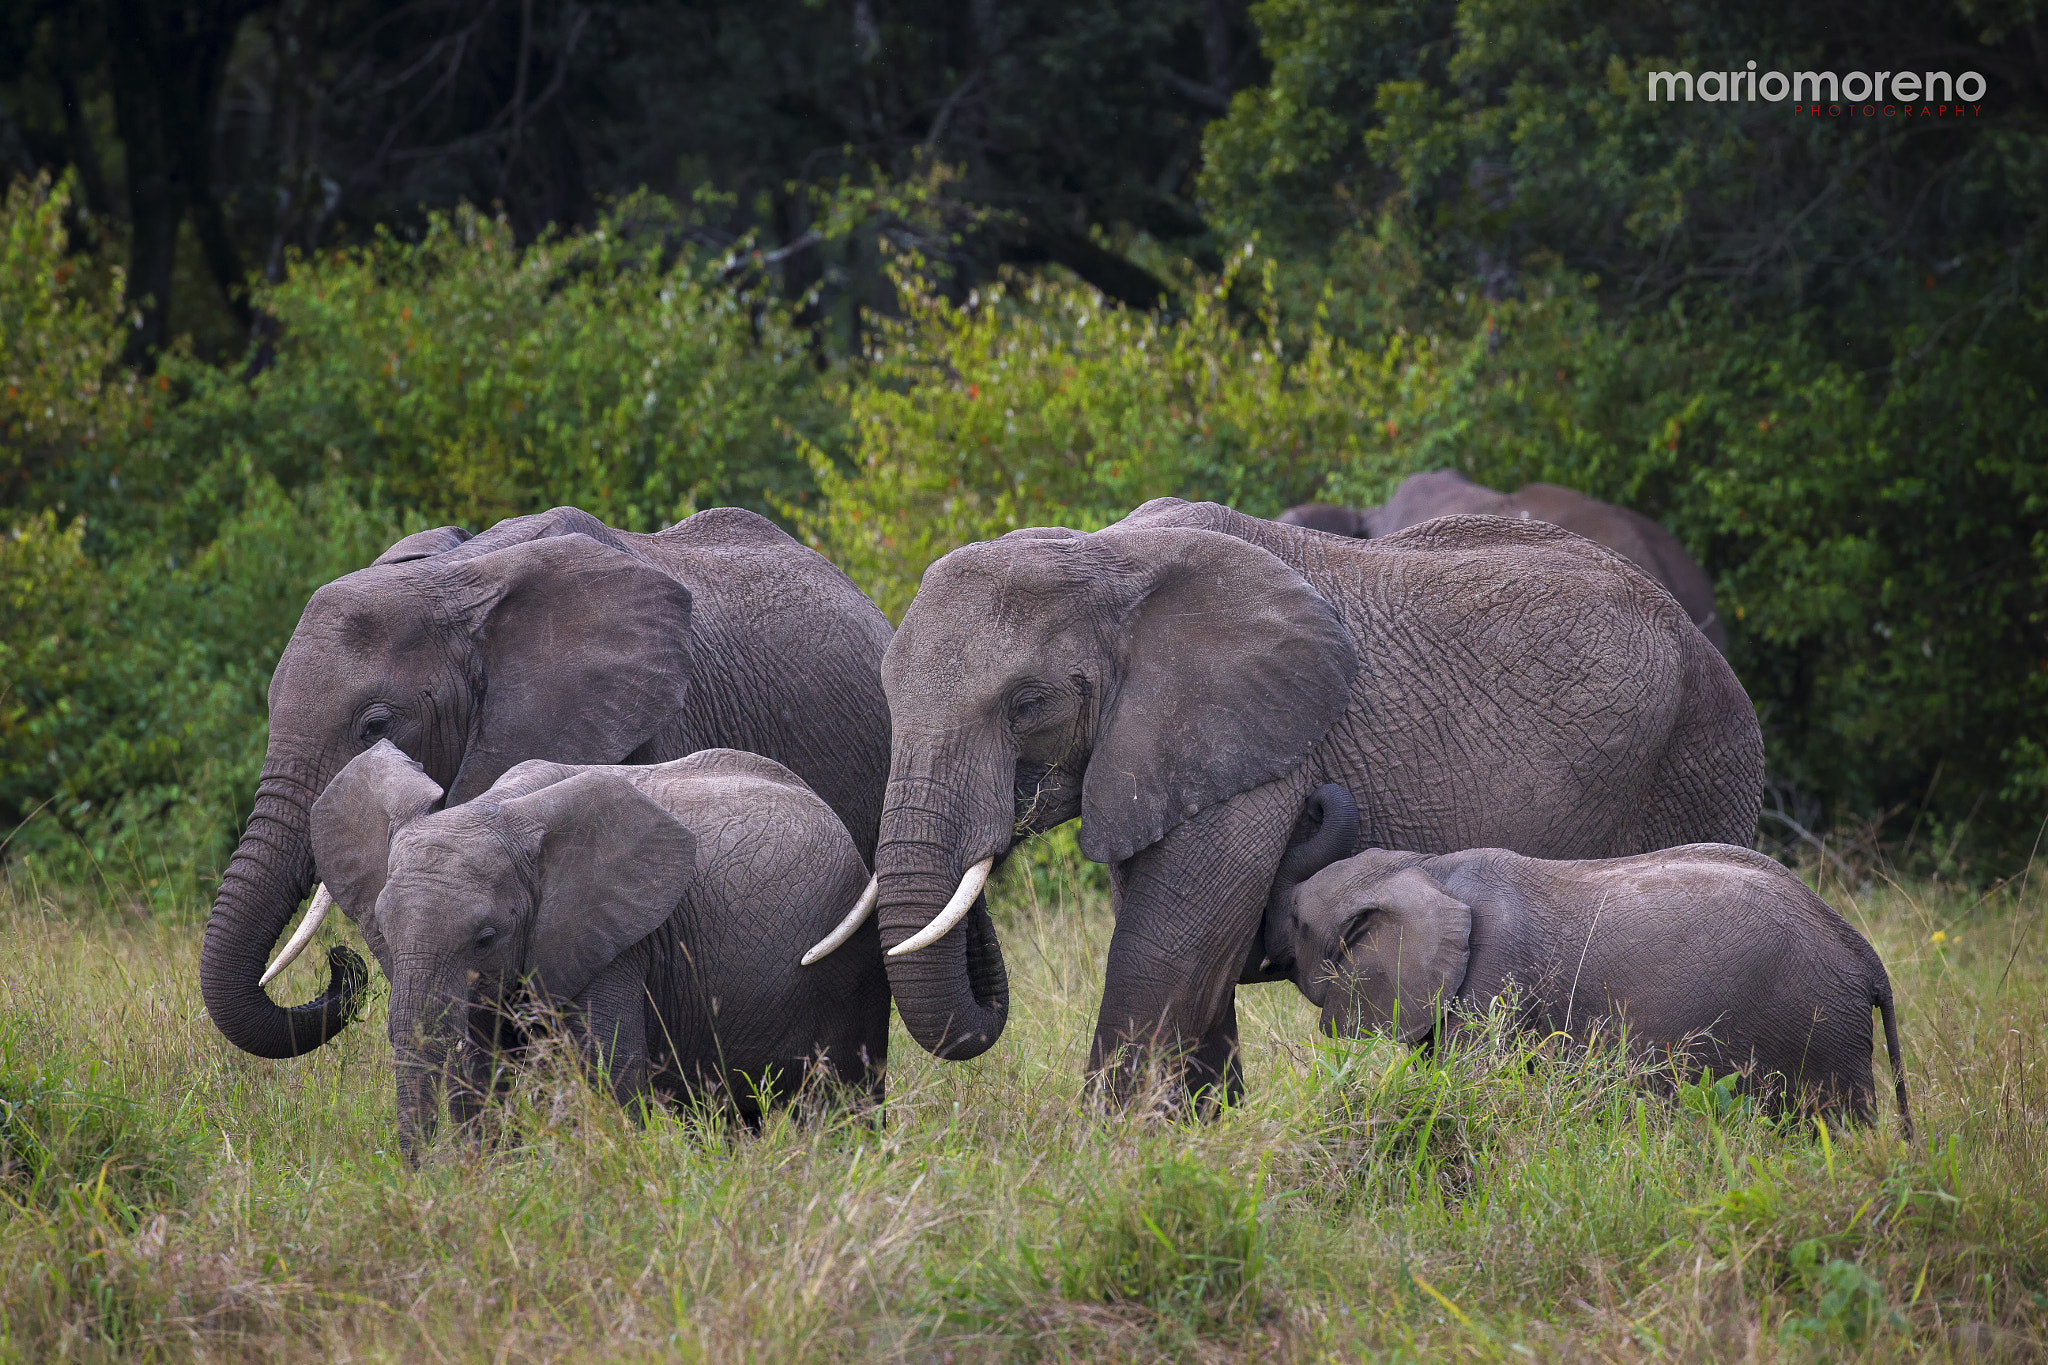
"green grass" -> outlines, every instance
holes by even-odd
[[[1812,1124],[1771,1124],[1710,1085],[1659,1099],[1612,1056],[1573,1060],[1500,1036],[1433,1058],[1380,1042],[1318,1043],[1311,1010],[1284,984],[1241,996],[1250,1098],[1212,1123],[1180,1124],[1091,1110],[1080,1084],[1110,920],[1095,891],[1044,901],[1041,882],[1013,881],[999,906],[1015,991],[1009,1034],[980,1061],[943,1065],[897,1037],[887,1126],[772,1120],[758,1136],[702,1116],[666,1117],[637,1132],[557,1059],[536,1062],[507,1108],[506,1135],[488,1155],[444,1142],[417,1172],[397,1161],[381,1001],[334,1045],[296,1063],[265,1063],[232,1050],[202,1016],[195,974],[199,929],[149,920],[62,888],[0,884],[0,1095],[8,1153],[0,1225],[0,1357],[480,1361],[635,1359],[1914,1360],[2033,1358],[2048,1338],[2048,1067],[2048,894],[1880,887],[1836,900],[1873,937],[1894,973],[1919,1136],[1902,1145],[1894,1121],[1821,1139]],[[313,992],[312,965],[292,968],[284,995]]]

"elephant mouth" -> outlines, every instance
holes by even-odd
[[[1014,781],[1014,805],[1013,842],[1043,833],[1079,815],[1079,781],[1058,764],[1019,762]]]

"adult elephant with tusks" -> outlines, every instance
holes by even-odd
[[[349,760],[385,738],[420,764],[451,805],[472,799],[520,761],[653,764],[716,747],[768,756],[792,770],[838,814],[863,858],[872,862],[887,768],[889,719],[878,668],[891,631],[886,619],[838,569],[755,513],[729,508],[701,512],[655,535],[621,532],[572,507],[503,521],[472,539],[456,527],[421,532],[314,594],[272,674],[268,747],[249,822],[223,878],[201,948],[200,979],[209,1016],[234,1045],[262,1057],[291,1058],[322,1046],[352,1018],[368,980],[361,958],[345,947],[331,949],[329,986],[314,1000],[288,1009],[273,1002],[264,985],[306,940],[329,900],[318,895],[293,943],[266,974],[265,957],[316,879],[309,824],[311,805]]]
[[[1749,841],[1759,808],[1763,754],[1757,718],[1734,675],[1673,599],[1617,555],[1550,525],[1482,517],[1447,518],[1381,540],[1347,541],[1201,504],[1161,498],[1097,534],[1038,528],[956,550],[930,567],[883,660],[893,750],[875,865],[892,992],[910,1035],[940,1057],[973,1057],[997,1040],[1009,1008],[999,943],[975,893],[1018,839],[1078,816],[1083,853],[1109,867],[1116,922],[1089,1069],[1120,1100],[1157,1064],[1186,1091],[1241,1091],[1233,992],[1239,980],[1268,979],[1260,923],[1284,853],[1318,784],[1341,781],[1357,796],[1364,837],[1374,844],[1439,851],[1490,845],[1548,857],[1608,857],[1694,841]]]

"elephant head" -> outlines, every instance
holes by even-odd
[[[695,840],[683,823],[614,770],[577,771],[546,763],[527,764],[532,781],[503,783],[486,799],[435,812],[442,791],[420,766],[388,741],[381,741],[348,764],[312,807],[314,857],[336,901],[357,920],[392,985],[389,1032],[396,1059],[400,1148],[414,1160],[432,1136],[440,1078],[447,1074],[458,1042],[474,1027],[486,1033],[520,982],[528,980],[552,1001],[571,1002],[608,966],[673,915],[693,875]],[[507,789],[525,794],[492,800]]]
[[[1007,1007],[998,943],[974,895],[990,866],[1020,838],[1079,816],[1081,850],[1095,862],[1118,864],[1200,811],[1295,769],[1346,709],[1357,664],[1355,645],[1336,609],[1276,556],[1245,541],[1200,529],[1116,527],[1090,535],[1055,529],[1026,530],[955,551],[931,566],[884,657],[883,680],[892,722],[892,757],[876,865],[891,987],[907,1029],[927,1050],[954,1058],[977,1055],[999,1036]]]
[[[1291,899],[1291,932],[1297,985],[1322,1012],[1321,1028],[1334,1036],[1354,1036],[1374,1027],[1391,1026],[1404,1041],[1417,1041],[1432,1032],[1441,1003],[1454,996],[1464,983],[1469,961],[1472,912],[1418,866],[1428,855],[1370,850],[1329,866],[1300,886]]]
[[[406,538],[373,564],[316,591],[278,662],[270,684],[268,750],[247,826],[223,878],[206,932],[199,970],[209,1016],[230,1042],[261,1057],[290,1058],[325,1044],[351,1017],[368,975],[352,952],[338,946],[327,991],[290,1010],[274,1004],[259,981],[266,955],[316,877],[308,826],[311,805],[346,763],[382,739],[419,761],[426,775],[456,803],[480,793],[513,764],[527,758],[598,763],[622,761],[677,723],[690,669],[690,594],[680,583],[631,554],[618,534],[574,508],[503,522],[473,539],[449,527]]]

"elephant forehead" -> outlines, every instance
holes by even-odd
[[[932,565],[885,654],[885,666],[946,660],[952,666],[967,664],[997,646],[1007,653],[1041,651],[1077,634],[1091,637],[1122,598],[1119,568],[1075,549],[1076,541],[1035,541],[1014,545],[992,544],[967,547]]]
[[[306,665],[331,666],[337,660],[320,652],[320,647],[379,653],[404,652],[430,645],[442,629],[423,596],[401,577],[404,566],[381,566],[358,571],[321,587],[311,598],[293,638],[302,648],[286,656],[300,655]]]
[[[390,863],[390,878],[487,889],[519,887],[530,883],[533,856],[521,831],[508,828],[508,818],[499,809],[481,810],[466,806],[429,815],[400,830],[393,840]]]

